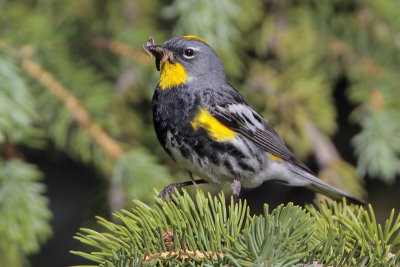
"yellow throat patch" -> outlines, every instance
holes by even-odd
[[[182,84],[185,83],[188,76],[184,69],[183,65],[177,62],[173,63],[166,61],[162,66],[162,68],[160,76],[159,83],[158,83],[161,89],[165,90]]]
[[[235,132],[224,125],[215,118],[204,108],[200,108],[199,111],[191,122],[192,127],[196,132],[201,127],[205,129],[211,138],[217,141],[227,141],[231,140],[236,136]]]

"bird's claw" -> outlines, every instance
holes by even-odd
[[[158,195],[158,197],[162,199],[164,202],[167,196],[172,196],[170,195],[175,194],[175,188],[179,187],[177,183],[172,183],[174,184],[171,184],[165,187]]]

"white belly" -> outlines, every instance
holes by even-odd
[[[237,178],[245,188],[254,188],[260,186],[265,180],[276,180],[296,186],[301,186],[307,183],[304,179],[295,175],[289,170],[287,162],[281,161],[275,161],[269,158],[266,153],[254,146],[249,148],[249,143],[245,143],[242,138],[237,137],[233,142],[235,146],[240,148],[243,153],[250,156],[241,161],[252,167],[252,171],[241,169],[237,159],[228,153],[220,154],[221,162],[229,161],[229,168],[224,164],[216,164],[212,162],[207,158],[200,158],[195,151],[190,151],[190,158],[185,158],[181,153],[174,142],[172,134],[168,131],[166,145],[176,163],[182,168],[202,178],[215,183],[231,182]],[[258,152],[258,160],[253,155]]]

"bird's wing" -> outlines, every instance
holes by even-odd
[[[209,105],[208,110],[213,116],[223,124],[249,140],[265,151],[285,161],[289,162],[314,175],[315,175],[306,165],[299,161],[291,151],[286,147],[284,142],[277,132],[272,127],[269,122],[256,112],[243,100],[239,102],[233,101],[226,103],[212,103],[215,105]]]

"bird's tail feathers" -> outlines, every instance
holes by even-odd
[[[349,200],[353,203],[358,204],[365,206],[369,203],[365,202],[367,201],[361,200],[345,192],[340,190],[329,184],[323,181],[317,177],[313,175],[308,173],[304,173],[304,171],[302,170],[295,170],[291,168],[291,170],[295,175],[300,176],[304,179],[308,181],[308,183],[304,186],[312,190],[327,196],[335,200],[339,200],[340,201],[344,197]]]
[[[307,186],[306,187],[316,192],[320,193],[329,197],[335,200],[339,200],[340,201],[344,197],[351,202],[355,204],[357,204],[365,206],[369,203],[365,202],[367,201],[361,200],[355,197],[328,184],[324,184],[324,185],[312,183]]]

